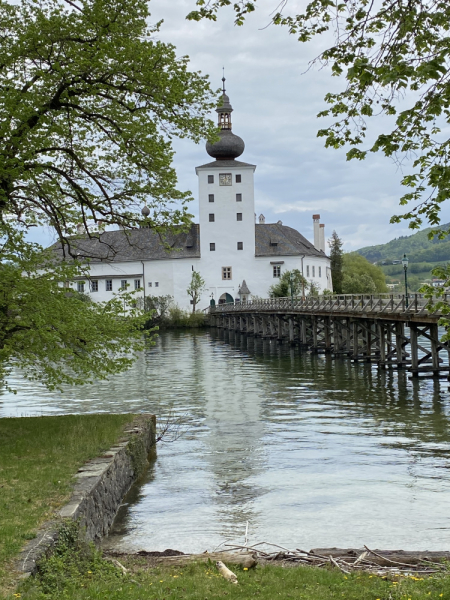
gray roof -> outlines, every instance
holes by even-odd
[[[200,228],[198,224],[192,224],[188,232],[160,235],[149,228],[127,231],[119,230],[93,234],[89,237],[73,238],[69,240],[72,254],[77,254],[82,258],[88,258],[92,263],[105,262],[114,262],[192,258],[200,258]],[[264,257],[297,256],[301,255],[312,256],[326,256],[323,252],[318,250],[303,236],[293,228],[276,223],[272,224],[255,224],[255,256]],[[61,246],[58,242],[53,248],[57,255],[62,256]]]
[[[106,232],[99,234],[91,234],[91,237],[73,238],[69,240],[72,254],[79,254],[80,258],[89,258],[91,262],[113,262],[194,258],[200,258],[199,224],[192,224],[188,232],[161,235],[148,228],[128,231],[120,230]],[[57,243],[53,247],[57,254],[62,255],[61,245]]]
[[[215,160],[215,161],[196,167],[197,169],[202,168],[217,168],[238,167],[252,167],[256,168],[256,165],[251,164],[235,160]]]
[[[246,283],[245,278],[239,288],[238,293],[239,295],[243,295],[245,294],[247,295],[251,293]]]
[[[255,224],[255,256],[267,256],[271,257],[303,255],[310,256],[325,256],[325,253],[316,249],[313,244],[296,230],[290,227],[277,223],[271,224]]]

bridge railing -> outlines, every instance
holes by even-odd
[[[257,299],[251,301],[221,304],[211,307],[208,311],[216,313],[287,310],[310,312],[348,312],[363,313],[372,312],[424,314],[429,312],[426,307],[430,301],[421,294],[408,294],[408,298],[403,294],[353,294],[310,296],[305,297]],[[446,294],[438,299],[450,302],[450,294]]]

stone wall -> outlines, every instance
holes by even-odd
[[[36,565],[40,558],[49,553],[57,540],[59,523],[63,520],[75,520],[79,522],[82,533],[88,541],[97,541],[108,533],[124,496],[129,490],[133,483],[142,476],[148,465],[148,455],[155,442],[155,429],[156,421],[154,415],[139,415],[125,431],[122,439],[101,456],[89,461],[81,467],[76,475],[76,482],[69,503],[62,507],[54,521],[45,524],[37,533],[37,537],[30,542],[20,556],[17,568],[25,576],[32,574],[36,571]]]

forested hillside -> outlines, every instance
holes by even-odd
[[[402,236],[382,245],[370,246],[359,249],[357,252],[366,258],[372,263],[376,262],[400,260],[405,253],[410,261],[415,263],[422,262],[432,263],[450,261],[450,238],[438,239],[436,235],[431,241],[427,236],[433,228],[427,228],[409,236]],[[448,229],[450,224],[444,224],[441,229]]]
[[[409,259],[408,274],[409,288],[413,291],[417,291],[425,281],[432,279],[431,271],[433,267],[450,262],[450,236],[441,240],[436,236],[429,240],[428,235],[433,228],[428,228],[408,236],[402,236],[385,244],[361,248],[356,251],[370,262],[379,264],[386,276],[387,283],[395,284],[399,292],[404,285],[404,271],[401,264],[392,265],[392,261],[400,261],[405,253]],[[441,229],[448,229],[450,224],[444,224]]]

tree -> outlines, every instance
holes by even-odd
[[[0,5],[0,265],[0,373],[12,360],[24,368],[25,374],[52,387],[67,383],[83,383],[127,368],[134,353],[142,348],[141,317],[132,296],[126,293],[104,305],[82,302],[79,296],[60,287],[59,283],[86,276],[88,264],[75,245],[80,223],[86,236],[98,236],[91,226],[118,225],[128,230],[143,224],[161,233],[170,228],[189,225],[187,206],[191,193],[178,190],[171,141],[173,137],[187,137],[196,142],[215,135],[213,126],[206,116],[215,104],[207,78],[188,69],[188,57],[177,58],[174,46],[153,39],[160,26],[147,27],[149,14],[146,0],[1,0]],[[62,263],[44,253],[41,247],[26,242],[26,234],[32,226],[50,226],[56,233],[63,251]],[[139,209],[146,203],[150,212],[143,220]]]
[[[385,276],[381,268],[368,262],[365,258],[356,253],[343,254],[343,268],[342,293],[349,294],[358,294],[365,293],[370,294],[387,292],[385,280]]]
[[[330,264],[332,279],[333,291],[338,294],[342,294],[343,274],[342,270],[343,266],[343,254],[342,247],[343,243],[335,231],[333,231],[331,238],[327,241],[330,248]]]
[[[283,272],[278,282],[269,288],[269,297],[291,297],[291,292],[293,296],[303,296],[309,285],[307,281],[298,269],[295,269]],[[291,284],[292,286],[292,291],[291,290]]]
[[[158,326],[164,324],[167,319],[169,311],[173,303],[174,298],[170,295],[154,296],[149,295],[145,297],[144,305],[144,309],[147,314],[147,320],[145,326],[147,328],[157,325]]]
[[[194,270],[192,273],[191,281],[187,290],[187,294],[191,297],[192,309],[192,313],[195,313],[197,303],[198,303],[205,288],[205,281],[198,272]]]
[[[71,238],[80,222],[88,233],[90,224],[99,223],[135,227],[142,221],[140,209],[146,202],[150,210],[145,225],[159,228],[188,223],[186,203],[191,193],[176,190],[176,174],[171,163],[173,155],[171,140],[174,136],[191,138],[196,142],[213,135],[213,125],[204,117],[213,106],[213,97],[206,77],[188,71],[188,57],[177,58],[174,46],[150,39],[158,32],[159,25],[150,28],[145,24],[149,14],[146,0],[22,0],[18,5],[2,1],[0,5],[0,28],[2,39],[0,51],[0,212],[3,222],[7,219],[28,227],[42,224],[51,226],[70,253]]]
[[[0,382],[4,379],[12,363],[20,368],[27,378],[43,382],[49,389],[60,388],[64,384],[82,384],[106,378],[112,374],[128,369],[137,353],[144,348],[145,340],[142,334],[143,315],[135,306],[134,296],[125,291],[108,302],[100,303],[92,302],[89,297],[62,285],[61,282],[81,277],[79,266],[45,264],[42,257],[27,245],[18,253],[18,242],[14,243],[1,249],[5,259],[0,265]]]
[[[405,158],[413,158],[411,172],[403,176],[401,183],[407,188],[400,200],[401,205],[413,204],[404,214],[391,217],[391,223],[407,219],[411,228],[419,228],[425,218],[434,226],[439,225],[441,204],[450,198],[450,140],[448,134],[450,119],[450,73],[449,69],[450,25],[450,3],[446,0],[382,0],[375,2],[364,0],[309,0],[301,14],[286,15],[286,1],[273,3],[272,24],[284,26],[303,43],[315,37],[330,31],[335,40],[313,61],[331,67],[332,76],[345,75],[347,86],[341,93],[328,93],[325,98],[330,107],[318,114],[322,117],[334,116],[335,122],[328,128],[319,130],[318,135],[325,138],[325,145],[332,148],[349,147],[346,159],[364,159],[368,152],[382,152],[402,166]],[[215,20],[217,12],[221,7],[231,5],[230,0],[197,0],[198,8],[189,14],[188,18],[195,20],[206,18]],[[374,142],[365,145],[369,118],[379,115],[389,116],[385,123],[387,130],[379,135]],[[246,16],[257,8],[257,0],[238,0],[233,4],[236,15],[235,24],[242,25]]]

